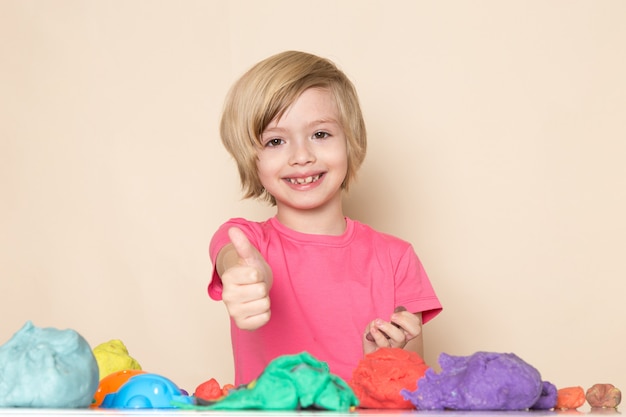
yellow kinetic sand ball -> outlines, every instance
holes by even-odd
[[[97,346],[92,350],[97,362],[99,370],[99,379],[101,380],[107,376],[115,372],[125,370],[140,370],[142,369],[140,365],[135,359],[130,356],[126,347],[121,340],[111,340]]]

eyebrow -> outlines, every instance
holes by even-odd
[[[325,118],[321,119],[317,119],[310,122],[305,125],[309,128],[320,125],[331,124],[336,125],[339,127],[342,125],[338,121],[333,118]],[[287,129],[279,126],[275,126],[271,127],[269,126],[261,133],[264,134],[268,132],[283,132]]]
[[[328,118],[326,119],[320,119],[313,121],[310,124],[309,122],[309,126],[313,126],[321,124],[333,124],[340,125],[339,121],[338,121],[333,118]]]

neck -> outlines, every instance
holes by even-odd
[[[276,217],[279,222],[285,226],[291,229],[301,233],[325,235],[339,235],[343,234],[346,228],[346,222],[341,205],[332,208],[328,207],[315,209],[301,210],[278,206]]]

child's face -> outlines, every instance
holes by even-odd
[[[276,200],[278,210],[289,208],[299,210],[318,209],[328,205],[341,204],[341,186],[347,174],[348,162],[346,140],[333,95],[328,90],[312,88],[305,91],[287,110],[281,118],[272,120],[261,136],[263,148],[259,153],[257,167],[260,180],[264,187]]]

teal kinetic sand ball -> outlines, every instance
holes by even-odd
[[[71,408],[88,407],[91,403],[99,382],[98,366],[89,345],[81,335],[72,329],[62,330],[51,328],[38,328],[28,321],[10,340],[0,347],[0,407],[63,408]]]

